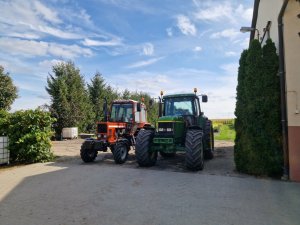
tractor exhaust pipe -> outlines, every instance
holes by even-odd
[[[162,113],[163,109],[163,91],[160,92],[159,103],[159,117],[162,117],[163,111]]]

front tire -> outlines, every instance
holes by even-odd
[[[113,154],[114,160],[116,164],[122,164],[126,162],[128,155],[128,149],[127,145],[123,142],[120,142],[116,144],[114,150],[113,149]]]
[[[188,130],[186,134],[185,146],[186,150],[186,167],[190,170],[196,171],[198,170],[202,170],[204,167],[203,146],[203,141],[202,143],[203,138],[203,134],[201,130]]]
[[[152,130],[140,130],[136,140],[136,147],[135,145],[136,152],[136,156],[139,166],[144,167],[148,167],[153,166],[156,164],[157,158],[157,152],[155,151],[151,152],[150,149],[154,135],[154,131]]]
[[[88,141],[86,141],[82,144],[80,152],[81,158],[84,162],[89,163],[89,162],[93,162],[97,156],[98,153],[95,149],[94,151],[94,146],[92,142]]]

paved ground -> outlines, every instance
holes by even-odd
[[[218,143],[217,156],[214,160],[206,162],[205,171],[194,173],[186,171],[183,167],[183,156],[180,155],[170,161],[159,159],[157,166],[150,169],[138,168],[131,155],[129,162],[123,165],[114,165],[110,152],[101,154],[95,163],[85,165],[78,157],[78,149],[79,141],[54,143],[57,154],[62,156],[56,162],[30,165],[5,169],[0,169],[0,225],[11,225],[28,224],[32,225],[65,224],[129,224],[133,225],[152,224],[226,224],[293,224],[298,225],[300,220],[300,184],[266,179],[258,179],[247,176],[243,176],[233,171],[232,150],[229,143]]]
[[[205,169],[202,171],[200,171],[197,173],[214,175],[239,176],[246,176],[236,172],[233,160],[233,142],[227,141],[216,141],[215,143],[216,147],[214,160],[209,160],[205,162]],[[58,157],[57,161],[62,162],[71,162],[75,163],[75,161],[81,162],[79,154],[80,145],[84,141],[79,139],[78,140],[66,141],[57,141],[53,142],[53,149],[55,153]],[[147,169],[163,171],[162,170],[168,171],[179,172],[191,172],[186,170],[184,165],[185,161],[185,154],[177,154],[177,156],[173,158],[165,159],[159,156],[156,166]],[[106,165],[110,165],[117,166],[114,162],[112,153],[109,151],[106,153],[103,152],[99,153],[95,163],[97,164],[100,163]],[[130,150],[128,158],[126,164],[122,165],[122,167],[131,168],[138,168],[133,150]]]

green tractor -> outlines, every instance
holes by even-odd
[[[138,135],[136,141],[136,156],[138,164],[143,167],[147,167],[154,166],[157,160],[158,151],[163,158],[175,156],[176,152],[185,152],[186,155],[185,160],[186,167],[190,170],[202,170],[204,166],[204,158],[208,159],[212,159],[214,155],[214,140],[212,122],[205,116],[201,110],[199,97],[197,94],[197,90],[195,87],[194,93],[188,94],[176,94],[163,96],[163,91],[159,99],[159,117],[157,123],[156,128],[149,128],[141,130]],[[200,95],[203,102],[207,102],[207,95]]]

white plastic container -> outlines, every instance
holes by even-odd
[[[4,136],[0,136],[0,165],[3,164],[9,164],[9,153],[8,146],[9,142],[8,137]]]
[[[62,133],[63,140],[64,139],[73,139],[78,138],[78,128],[76,127],[71,127],[69,128],[63,128]]]

